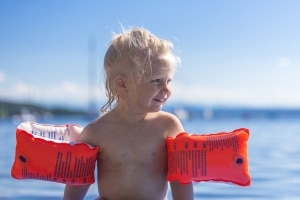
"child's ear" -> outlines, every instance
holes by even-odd
[[[117,77],[115,79],[115,87],[117,91],[118,95],[122,96],[127,90],[126,81],[124,77],[125,76],[117,75]]]

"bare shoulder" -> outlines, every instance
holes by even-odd
[[[97,142],[98,138],[101,137],[102,132],[106,131],[105,130],[105,117],[101,117],[97,118],[85,126],[80,136],[79,140],[83,142],[85,142],[89,144],[94,146],[98,146],[99,145]]]
[[[166,128],[167,128],[167,135],[165,136],[174,137],[178,134],[185,131],[179,119],[173,114],[167,112],[161,111],[158,114],[157,119],[161,124],[162,125]]]
[[[173,114],[168,112],[163,111],[159,111],[157,117],[161,120],[163,120],[169,122],[180,122],[178,118]]]

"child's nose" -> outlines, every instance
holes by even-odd
[[[163,83],[162,92],[165,93],[170,93],[171,91],[171,87],[169,83],[165,83],[164,85]]]

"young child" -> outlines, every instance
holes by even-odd
[[[99,199],[106,200],[163,200],[167,199],[168,184],[167,179],[167,154],[165,138],[169,136],[174,137],[184,130],[179,120],[172,114],[161,111],[163,106],[171,95],[171,88],[170,83],[177,64],[179,60],[173,53],[172,43],[157,37],[144,28],[133,28],[114,36],[106,53],[104,61],[104,66],[106,74],[106,93],[109,101],[103,106],[102,111],[106,113],[85,127],[80,137],[81,141],[101,148],[97,161]],[[183,185],[176,182],[170,182],[173,200],[186,200],[193,199],[193,188],[192,184]],[[66,185],[64,195],[65,200],[83,199],[90,186],[74,186]]]

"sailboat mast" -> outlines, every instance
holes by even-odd
[[[96,42],[95,38],[91,37],[89,37],[88,44],[88,65],[89,70],[88,75],[88,113],[89,115],[93,115],[98,113],[96,103],[96,96],[97,92],[95,91],[97,87],[96,86],[97,73],[96,70]]]

